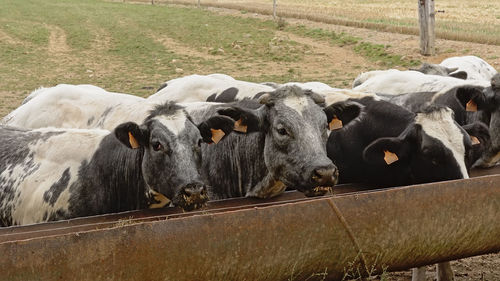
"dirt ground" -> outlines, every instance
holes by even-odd
[[[390,51],[396,54],[403,55],[408,58],[435,63],[439,63],[444,59],[452,56],[475,55],[484,59],[497,69],[500,69],[500,46],[455,41],[439,39],[436,40],[436,56],[423,56],[419,54],[419,38],[415,36],[376,31],[372,30],[326,24],[296,19],[284,19],[291,24],[303,24],[310,27],[320,28],[337,32],[344,32],[360,38],[364,41],[376,44],[390,45]],[[347,48],[335,47],[328,44],[319,43],[315,40],[300,38],[282,31],[282,36],[287,36],[292,40],[308,45],[311,45],[315,53],[325,54],[317,59],[308,61],[308,68],[315,69],[321,68],[325,63],[334,64],[347,77],[370,68],[376,68],[376,64],[351,51]],[[463,259],[452,262],[456,281],[495,281],[500,280],[500,254],[491,254]],[[270,19],[270,17],[256,14],[244,14],[234,10],[215,8],[208,8],[217,13],[265,19]],[[383,280],[403,280],[407,281],[411,280],[411,271],[388,273]],[[435,265],[427,266],[427,280],[436,280]],[[379,276],[371,280],[380,280]],[[361,70],[357,65],[362,65]],[[237,72],[232,75],[238,76]]]

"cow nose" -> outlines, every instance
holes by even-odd
[[[320,186],[331,186],[335,185],[338,177],[338,172],[337,168],[333,165],[329,165],[329,166],[317,168],[313,171],[312,180],[318,184]]]
[[[207,193],[206,187],[204,184],[200,183],[192,183],[194,184],[190,184],[185,187],[184,188],[184,193],[188,198],[197,199],[202,199],[206,197]]]

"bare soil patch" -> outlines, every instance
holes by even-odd
[[[66,39],[67,38],[66,33],[63,29],[57,26],[51,25],[46,25],[50,32],[49,40],[48,45],[48,51],[51,56],[57,56],[62,55],[71,51],[71,49],[68,45]]]

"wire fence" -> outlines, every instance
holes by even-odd
[[[235,0],[132,0],[136,2],[149,2],[153,4],[171,4],[192,5],[200,7],[209,7],[233,9],[266,15],[271,15],[276,18],[287,18],[304,19],[324,23],[377,30],[387,32],[414,35],[419,35],[419,27],[417,7],[417,1],[413,0],[399,1],[376,1],[360,4],[353,1],[333,1],[319,0],[315,1],[281,0],[255,0],[251,1]],[[460,2],[464,0],[446,0],[436,3],[436,11],[441,13],[436,14],[436,38],[496,45],[500,45],[500,1],[478,0],[469,6]]]

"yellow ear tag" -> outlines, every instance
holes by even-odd
[[[220,129],[210,129],[212,134],[212,141],[216,144],[224,137],[225,133]]]
[[[476,145],[481,143],[479,139],[478,138],[474,136],[470,136],[470,137],[472,144],[472,145]]]
[[[247,131],[247,125],[243,125],[241,119],[240,119],[234,123],[234,129],[232,130],[244,133],[248,132]]]
[[[466,105],[466,111],[471,112],[476,112],[477,110],[477,104],[471,99]]]
[[[132,148],[135,149],[139,148],[140,146],[138,142],[135,138],[131,133],[132,132],[128,132],[129,138],[129,142]]]
[[[394,153],[389,151],[384,150],[384,159],[388,166],[395,162],[399,160],[398,156]]]
[[[336,116],[334,116],[332,120],[329,124],[329,128],[331,131],[336,130],[337,130],[343,127],[343,124],[341,120]]]
[[[149,205],[150,210],[151,209],[158,208],[162,208],[168,204],[170,203],[170,199],[167,198],[167,197],[162,194],[155,191],[152,191],[153,196],[154,200],[158,202],[159,203],[154,203]]]

